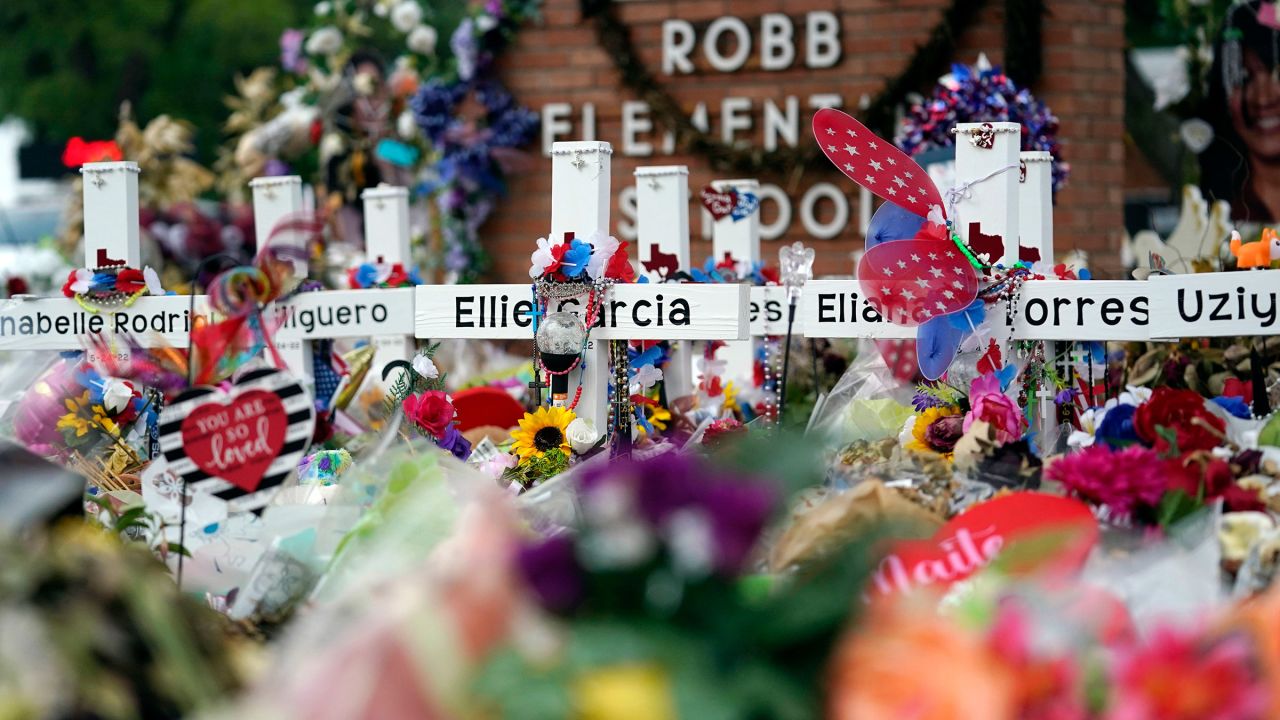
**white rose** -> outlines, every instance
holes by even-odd
[[[415,372],[425,378],[434,379],[439,377],[439,371],[432,359],[424,355],[416,355],[412,362],[412,366]]]
[[[430,55],[434,53],[435,48],[437,41],[437,33],[435,29],[428,25],[419,25],[412,30],[407,39],[407,47],[414,52],[423,55]]]
[[[104,381],[103,390],[103,407],[112,414],[116,414],[124,410],[133,396],[133,390],[125,381],[114,378],[109,378]]]
[[[600,438],[600,434],[592,421],[584,418],[576,418],[566,427],[565,434],[574,452],[578,454],[582,454],[592,449]]]
[[[343,35],[335,26],[325,26],[314,31],[307,39],[305,43],[305,51],[309,54],[327,56],[332,56],[342,49]]]
[[[423,15],[422,7],[415,0],[403,0],[394,5],[390,14],[391,23],[399,32],[407,34],[414,30],[421,22]]]

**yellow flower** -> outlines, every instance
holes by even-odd
[[[56,427],[60,430],[69,429],[74,430],[77,437],[82,437],[89,432],[89,422],[75,412],[73,412],[62,415],[57,422]]]
[[[737,389],[734,385],[731,381],[725,384],[723,388],[723,408],[735,411],[739,409],[737,398]]]
[[[523,461],[533,457],[542,458],[546,452],[557,448],[567,455],[571,455],[571,447],[566,434],[566,428],[576,417],[572,411],[561,407],[539,407],[535,413],[528,413],[518,422],[519,428],[512,433],[513,444],[512,449]]]
[[[933,422],[941,418],[960,414],[959,409],[953,406],[928,408],[916,416],[912,429],[912,440],[906,444],[906,449],[934,453],[938,453],[926,442],[926,434],[929,427]],[[950,457],[952,453],[942,453],[945,457]]]
[[[673,720],[677,717],[668,676],[660,667],[648,664],[637,664],[602,668],[584,673],[573,684],[573,694],[576,710],[575,720]]]
[[[64,405],[71,413],[77,413],[83,407],[89,404],[89,391],[85,390],[78,398],[74,397],[64,398]]]
[[[672,418],[671,412],[665,408],[660,406],[652,406],[647,409],[647,418],[651,425],[657,430],[663,430],[667,429],[668,423]]]

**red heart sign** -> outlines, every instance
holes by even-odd
[[[732,190],[725,192],[719,192],[708,186],[701,191],[701,200],[703,205],[711,214],[713,219],[717,221],[731,214],[737,203],[737,193]]]
[[[813,120],[813,132],[824,154],[850,179],[882,198],[922,217],[928,217],[932,206],[936,206],[945,211],[941,197],[934,183],[917,163],[891,143],[882,139],[853,117],[833,108],[823,108],[816,113]]]
[[[858,279],[867,302],[888,321],[904,326],[916,326],[934,317],[962,310],[976,298],[978,290],[978,278],[972,266],[950,240],[916,239],[882,243],[867,250],[858,264]]]
[[[978,504],[949,521],[929,540],[900,542],[882,561],[872,579],[872,587],[878,594],[889,595],[931,585],[944,587],[968,577],[989,564],[1005,548],[1019,541],[1039,536],[1062,533],[1066,540],[1051,556],[1035,567],[1074,571],[1081,567],[1098,538],[1099,532],[1097,521],[1086,505],[1074,499],[1034,492],[1016,492]]]
[[[250,390],[225,403],[213,402],[197,407],[182,421],[181,430],[182,441],[187,457],[208,475],[222,478],[246,492],[252,492],[257,489],[268,469],[281,453],[288,424],[288,418],[279,396],[264,390]]]

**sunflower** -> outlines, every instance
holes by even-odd
[[[571,454],[571,446],[567,437],[566,429],[576,416],[572,411],[561,407],[539,407],[535,413],[527,413],[519,422],[519,429],[511,433],[514,443],[512,449],[523,461],[532,457],[541,458],[550,450],[559,449],[567,456]]]
[[[647,420],[657,431],[665,431],[672,416],[669,410],[660,406],[652,406],[647,408]]]

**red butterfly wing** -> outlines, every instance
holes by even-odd
[[[813,129],[817,142],[826,156],[849,178],[878,196],[922,217],[928,217],[931,206],[943,207],[942,199],[934,183],[917,163],[891,143],[880,138],[857,120],[839,110],[824,108],[816,113],[813,120]]]
[[[866,250],[858,266],[858,277],[865,298],[886,320],[902,326],[916,326],[936,316],[962,310],[976,298],[978,290],[978,276],[967,260],[950,240],[916,239],[883,243]]]

